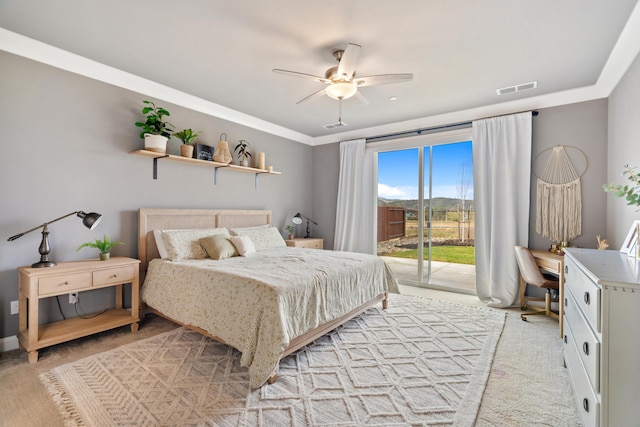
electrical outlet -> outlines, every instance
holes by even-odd
[[[75,304],[79,302],[79,295],[76,291],[75,293],[70,293],[69,296],[69,304]]]
[[[11,301],[10,304],[10,314],[13,315],[18,314],[19,310],[19,307],[17,299],[16,301]]]

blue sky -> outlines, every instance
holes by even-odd
[[[459,198],[458,187],[461,179],[463,164],[465,176],[468,176],[468,188],[466,196],[467,201],[473,199],[472,159],[471,141],[433,146],[433,197],[444,197]],[[390,199],[418,199],[418,148],[388,152],[382,152],[378,154],[378,196]],[[425,179],[428,179],[428,146],[425,150]],[[428,198],[428,189],[425,181],[425,198]]]

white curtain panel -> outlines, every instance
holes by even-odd
[[[473,138],[474,192],[476,214],[475,223],[476,289],[478,297],[492,307],[508,307],[513,305],[518,297],[519,273],[514,251],[514,245],[528,246],[531,161],[532,113],[528,112],[508,116],[504,116],[475,121],[472,126]]]
[[[366,139],[340,142],[340,172],[336,214],[336,226],[334,238],[334,250],[375,254],[374,204],[375,195],[372,190],[373,174],[373,153],[367,153],[365,147]]]

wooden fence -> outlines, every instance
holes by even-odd
[[[377,241],[379,242],[386,241],[391,239],[405,236],[406,220],[406,209],[403,207],[378,206],[377,231]]]

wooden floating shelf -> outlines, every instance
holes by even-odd
[[[218,169],[224,169],[239,172],[250,173],[255,174],[255,185],[257,189],[257,183],[258,175],[264,174],[269,175],[280,175],[283,173],[276,171],[270,171],[266,169],[261,169],[217,162],[197,159],[174,155],[161,153],[147,150],[134,150],[130,154],[152,158],[154,162],[153,171],[153,179],[157,179],[157,164],[158,160],[166,160],[180,162],[195,165],[211,167],[215,169],[214,185],[218,183]]]

